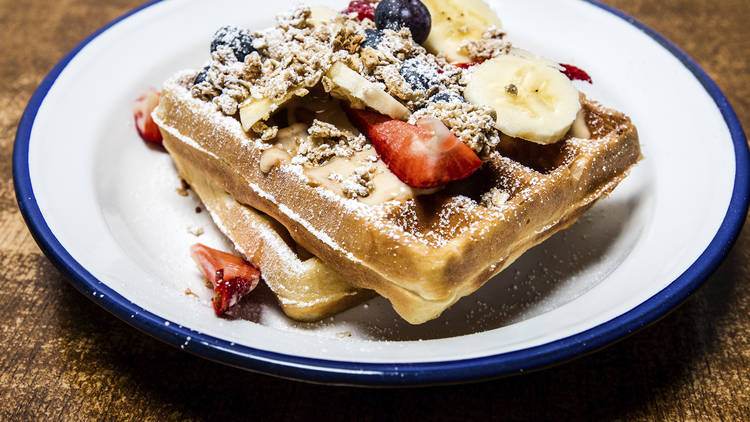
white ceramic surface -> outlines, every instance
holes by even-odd
[[[141,142],[132,123],[132,103],[140,92],[184,68],[199,68],[206,61],[211,34],[221,25],[232,23],[258,29],[274,23],[272,17],[296,3],[285,0],[272,2],[173,0],[157,3],[112,26],[86,46],[61,73],[41,105],[31,133],[29,156],[30,177],[38,205],[51,231],[71,256],[103,283],[137,305],[174,323],[238,344],[289,355],[358,362],[433,362],[486,356],[529,348],[585,331],[629,311],[670,284],[706,249],[726,214],[735,173],[735,159],[730,135],[720,112],[699,82],[674,56],[641,31],[600,8],[579,0],[491,0],[514,44],[552,59],[581,67],[591,74],[595,84],[576,83],[587,95],[630,115],[639,128],[645,159],[610,197],[600,202],[573,227],[533,249],[471,297],[464,298],[438,320],[412,327],[400,320],[384,299],[376,299],[317,324],[298,324],[284,317],[267,292],[258,291],[245,309],[253,321],[216,319],[208,302],[209,294],[188,254],[188,246],[196,241],[229,249],[204,212],[197,215],[195,198],[176,195],[179,182],[168,155]],[[341,9],[346,1],[310,0]],[[196,238],[187,228],[200,226],[206,233]],[[200,300],[185,294],[186,287],[202,296]]]

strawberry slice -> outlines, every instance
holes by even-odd
[[[481,167],[482,163],[478,156],[454,135],[450,131],[442,122],[436,119],[421,119],[414,125],[371,111],[354,109],[345,105],[345,110],[350,120],[370,141],[381,158],[392,172],[407,185],[418,188],[431,188],[468,177]]]
[[[151,116],[151,112],[155,109],[158,104],[160,96],[160,92],[152,88],[145,92],[136,100],[134,108],[134,116],[136,129],[143,140],[150,142],[162,144],[162,136],[157,125],[154,122]]]
[[[229,308],[237,303],[258,285],[260,272],[256,267],[237,256],[208,247],[202,244],[198,243],[190,247],[191,256],[201,269],[205,277],[211,282],[214,287],[213,307],[217,316],[223,315]]]
[[[342,12],[345,14],[357,13],[357,18],[361,21],[365,19],[369,19],[374,21],[374,16],[376,5],[376,3],[370,0],[355,0],[351,1],[347,8]]]
[[[480,64],[480,62],[462,62],[458,63],[454,63],[453,65],[460,68],[465,69],[469,69],[469,68],[478,64]]]
[[[564,74],[571,80],[579,80],[587,82],[593,84],[592,78],[588,74],[588,73],[581,69],[573,65],[560,63],[560,65],[565,69],[561,72]]]

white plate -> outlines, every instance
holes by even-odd
[[[188,255],[188,246],[196,241],[229,249],[205,213],[195,213],[196,199],[175,194],[179,182],[168,155],[141,142],[132,123],[132,103],[139,93],[184,68],[198,68],[207,60],[210,37],[218,27],[230,23],[258,29],[273,24],[273,16],[290,8],[295,2],[284,0],[273,2],[169,0],[149,4],[99,30],[65,57],[38,88],[20,124],[14,152],[14,174],[19,204],[33,235],[48,256],[80,290],[122,319],[168,342],[214,360],[282,376],[324,382],[358,384],[408,384],[463,381],[501,375],[545,366],[602,346],[661,316],[690,294],[719,263],[737,235],[747,210],[747,146],[737,119],[721,93],[703,71],[673,45],[631,18],[597,3],[578,0],[493,0],[514,44],[559,62],[574,64],[590,72],[595,84],[576,83],[587,95],[630,115],[639,129],[645,159],[610,197],[600,202],[574,226],[530,251],[478,292],[462,300],[438,319],[418,327],[405,324],[381,297],[317,324],[298,324],[284,317],[268,293],[256,292],[243,309],[253,321],[216,319],[208,301],[210,295]],[[346,2],[315,0],[341,10]],[[197,239],[187,228],[201,228],[206,232]],[[184,294],[188,287],[202,298]]]

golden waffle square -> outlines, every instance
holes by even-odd
[[[440,191],[406,200],[370,205],[338,195],[307,177],[301,165],[283,162],[270,168],[261,168],[261,158],[267,147],[262,141],[245,133],[236,117],[223,115],[213,105],[192,96],[182,77],[178,76],[164,84],[161,101],[152,116],[163,132],[165,146],[178,162],[187,163],[242,204],[260,210],[285,227],[290,236],[353,286],[373,290],[390,300],[395,310],[409,323],[418,324],[433,319],[459,299],[475,291],[528,249],[575,222],[595,201],[607,195],[624,177],[641,156],[636,128],[626,116],[582,97],[583,117],[592,139],[568,137],[553,145],[539,145],[506,136],[479,171],[467,179],[451,183]],[[266,277],[284,266],[283,258],[270,268],[261,268]]]

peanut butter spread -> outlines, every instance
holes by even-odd
[[[357,199],[364,203],[374,205],[391,200],[402,200],[412,198],[422,191],[410,187],[402,182],[388,170],[384,162],[379,159],[371,144],[363,142],[358,148],[343,148],[332,147],[321,144],[305,152],[298,152],[303,148],[309,148],[315,142],[309,132],[318,133],[316,127],[325,127],[329,125],[316,120],[311,127],[304,123],[296,123],[279,131],[277,142],[264,151],[261,157],[261,171],[268,172],[278,165],[289,163],[300,165],[312,185],[324,187],[346,198]],[[363,137],[360,133],[356,137]],[[331,153],[325,155],[323,151]]]

